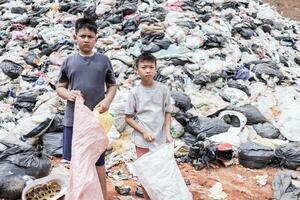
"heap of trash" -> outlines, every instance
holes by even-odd
[[[115,120],[109,135],[112,140],[131,130],[124,121],[124,109],[129,89],[139,81],[134,72],[134,59],[142,52],[149,52],[158,58],[158,72],[155,79],[169,87],[174,105],[172,127],[172,135],[178,144],[176,154],[177,161],[191,163],[197,170],[216,162],[227,163],[235,157],[243,167],[254,168],[263,168],[269,165],[297,169],[300,164],[300,23],[281,16],[268,5],[259,0],[114,0],[100,0],[96,1],[82,0],[21,0],[16,1],[0,0],[0,165],[0,186],[0,198],[16,199],[20,197],[23,189],[30,180],[47,176],[51,170],[50,157],[62,155],[62,124],[65,102],[56,95],[55,87],[63,60],[78,49],[73,40],[74,26],[76,19],[83,16],[95,19],[98,26],[98,38],[95,50],[108,56],[111,60],[119,88],[116,97],[109,111]],[[108,167],[114,166],[120,160],[131,163],[135,158],[134,151],[129,145],[125,157],[119,157],[111,151],[107,151]]]

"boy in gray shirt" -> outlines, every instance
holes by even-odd
[[[134,130],[131,138],[136,147],[136,152],[138,158],[147,153],[153,144],[158,145],[167,142],[172,142],[173,140],[170,134],[171,118],[171,113],[172,109],[170,93],[167,87],[161,83],[154,80],[157,68],[156,63],[156,59],[153,55],[146,53],[142,53],[136,60],[136,71],[141,79],[140,85],[133,88],[130,92],[127,105],[125,111],[125,120],[127,124],[131,126]],[[150,199],[145,190],[144,191],[144,195],[145,199]]]
[[[89,19],[81,18],[75,22],[75,33],[74,38],[79,48],[79,52],[72,55],[65,59],[62,66],[58,84],[57,87],[57,93],[59,96],[67,101],[64,118],[63,150],[63,158],[70,161],[71,157],[71,149],[73,129],[74,109],[74,102],[77,96],[82,96],[84,99],[84,104],[92,110],[94,107],[99,106],[99,112],[106,112],[108,109],[115,95],[117,88],[112,66],[109,59],[104,55],[93,52],[93,48],[96,42],[97,25]],[[106,175],[104,163],[105,159],[105,151],[96,163],[96,167],[104,198],[104,200],[107,200]],[[107,88],[106,93],[105,92],[105,87]]]

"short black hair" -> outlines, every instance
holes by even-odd
[[[135,63],[136,68],[138,67],[139,63],[140,62],[147,61],[155,63],[155,67],[157,65],[157,61],[156,57],[149,53],[145,52],[143,53],[136,58]]]
[[[92,20],[88,18],[80,18],[76,20],[75,25],[75,31],[76,35],[78,33],[80,29],[84,29],[86,28],[91,31],[93,31],[96,35],[97,33],[97,27],[96,23]]]

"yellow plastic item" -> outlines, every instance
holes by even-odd
[[[111,128],[113,124],[113,116],[107,112],[103,113],[99,113],[98,109],[96,107],[93,112],[95,116],[96,116],[99,121],[99,122],[102,126],[106,134],[107,133],[108,133]]]

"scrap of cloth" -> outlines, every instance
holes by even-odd
[[[103,196],[100,183],[98,177],[95,164],[99,157],[104,152],[108,145],[108,138],[105,134],[103,129],[101,125],[90,109],[83,104],[83,98],[76,98],[75,104],[74,117],[73,135],[72,144],[72,157],[70,165],[70,172],[67,192],[65,198],[67,200],[103,200]]]

